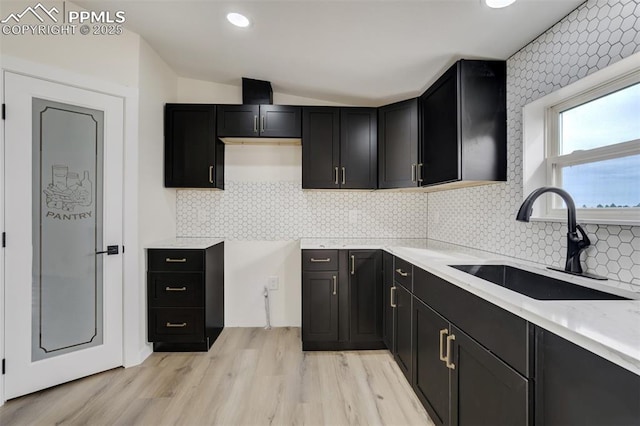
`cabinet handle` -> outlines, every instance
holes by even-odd
[[[351,255],[351,275],[354,275],[355,273],[355,256],[353,255]]]
[[[258,133],[258,117],[256,114],[254,117],[254,133]]]
[[[447,368],[451,369],[455,369],[455,365],[452,361],[452,356],[453,358],[452,351],[452,343],[455,339],[455,335],[449,335],[447,338],[447,354],[445,363],[446,363]]]
[[[265,116],[263,116],[265,115],[261,116],[261,133],[265,131]]]
[[[396,304],[395,297],[396,287],[394,286],[393,285],[390,289],[390,303],[391,307],[396,308],[397,306],[397,302]]]
[[[186,287],[183,287],[185,286],[179,288],[175,287],[171,287],[167,286],[166,288],[165,286],[165,291],[186,291]]]
[[[401,268],[397,269],[396,268],[396,272],[400,275],[407,278],[408,274],[407,272],[403,272]]]
[[[187,324],[186,322],[182,323],[173,323],[167,322],[166,325],[167,328],[183,328],[187,326]]]
[[[314,258],[310,258],[310,262],[315,263],[323,263],[330,262],[331,260],[331,258],[319,259]]]
[[[338,175],[339,174],[338,167],[335,167],[335,182],[334,182],[336,185],[339,184]]]
[[[346,182],[346,172],[345,167],[342,167],[342,179],[341,183],[344,185]]]
[[[411,165],[411,178],[412,182],[416,182],[416,165],[415,163]]]
[[[214,167],[215,166],[211,165],[209,167],[209,183],[213,184],[214,182],[213,177],[213,173]]]
[[[447,356],[444,352],[444,336],[448,334],[448,329],[441,329],[440,332],[440,340],[439,344],[440,354],[439,352],[440,357],[440,361],[442,361],[446,362],[447,360]]]
[[[332,276],[333,282],[333,295],[335,296],[337,293],[337,278],[336,276]]]
[[[178,258],[166,258],[165,261],[167,263],[186,263],[187,261],[187,259],[185,258],[176,259]]]
[[[423,182],[422,173],[423,167],[423,163],[419,163],[418,165],[417,178],[418,182]]]

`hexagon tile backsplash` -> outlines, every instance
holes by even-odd
[[[522,223],[515,221],[515,215],[523,199],[522,164],[522,107],[533,101],[640,50],[640,0],[589,0],[507,60],[508,182],[489,186],[460,189],[430,194],[428,200],[428,237],[435,239],[529,260],[549,265],[564,266],[566,243],[566,226],[559,223],[542,222]],[[582,255],[588,271],[632,284],[629,289],[640,291],[640,227],[596,225],[587,225],[586,230],[594,244]]]

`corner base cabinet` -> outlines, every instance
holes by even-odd
[[[148,323],[148,341],[153,343],[153,351],[208,351],[224,327],[224,242],[202,249],[148,249],[147,288]]]
[[[302,250],[302,350],[347,350],[380,349],[385,348],[382,338],[382,255],[380,250]]]

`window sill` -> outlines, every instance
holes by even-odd
[[[580,224],[614,225],[625,226],[640,226],[640,218],[588,218],[582,217],[577,213],[577,223]],[[536,222],[549,222],[566,223],[567,219],[566,214],[564,217],[554,216],[532,216],[529,221]]]

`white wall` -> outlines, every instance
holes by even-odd
[[[138,278],[139,296],[138,305],[141,313],[138,325],[139,338],[137,339],[142,359],[151,346],[147,343],[146,318],[146,261],[144,248],[148,243],[176,236],[176,190],[164,188],[164,103],[175,102],[177,97],[177,76],[173,71],[148,44],[145,40],[141,38],[139,54],[139,133],[137,166],[138,172],[138,195],[137,200],[139,245],[136,250],[140,265]]]

